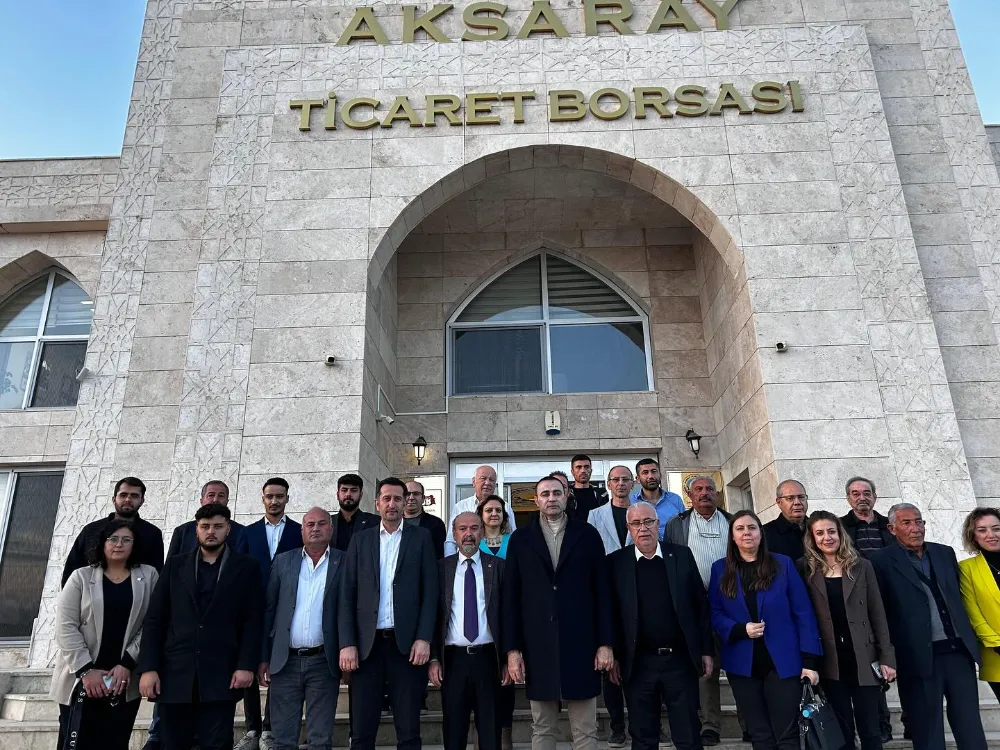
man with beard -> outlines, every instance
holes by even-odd
[[[804,529],[808,507],[808,496],[802,483],[793,479],[787,479],[780,482],[776,489],[776,501],[781,513],[777,518],[763,525],[762,529],[770,552],[785,555],[794,561],[804,556]]]
[[[339,477],[337,485],[337,495],[339,510],[333,517],[333,548],[346,552],[355,532],[368,528],[377,526],[380,519],[377,515],[359,510],[363,489],[363,480],[358,474],[348,473]]]
[[[114,489],[113,500],[115,511],[106,517],[87,524],[81,531],[75,541],[67,558],[63,571],[61,585],[65,585],[73,571],[88,565],[87,554],[107,521],[118,518],[131,521],[136,535],[137,563],[150,565],[158,571],[162,570],[164,553],[162,531],[156,526],[140,518],[139,510],[143,504],[146,487],[140,479],[133,477],[125,477],[117,482]]]
[[[452,533],[460,551],[439,562],[440,594],[436,636],[433,642],[429,673],[431,682],[441,689],[442,700],[445,750],[466,750],[470,716],[474,712],[478,750],[501,750],[501,727],[498,710],[501,684],[509,684],[505,661],[499,654],[501,599],[504,561],[491,555],[481,553],[479,544],[483,537],[483,522],[476,513],[465,512],[456,517]]]
[[[230,510],[219,503],[200,506],[195,516],[199,546],[195,551],[170,558],[164,566],[143,623],[141,651],[136,672],[140,674],[140,694],[159,704],[165,750],[189,750],[196,736],[201,750],[228,750],[232,748],[235,705],[252,681],[260,654],[263,606],[259,564],[252,557],[232,550],[226,544],[230,521]]]
[[[443,521],[436,516],[425,512],[423,506],[425,494],[424,486],[420,482],[411,481],[406,483],[406,493],[404,501],[404,524],[420,526],[427,529],[431,534],[436,557],[440,560],[444,555],[444,548],[447,532]]]
[[[668,522],[685,510],[684,502],[678,494],[662,489],[661,483],[662,479],[658,462],[651,458],[644,458],[636,463],[636,477],[637,481],[630,497],[632,503],[642,500],[654,506],[659,522],[658,535],[662,540]]]

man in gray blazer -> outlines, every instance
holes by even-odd
[[[331,547],[332,523],[330,513],[315,506],[305,514],[302,524],[303,548],[278,554],[272,564],[267,588],[263,646],[258,678],[261,685],[270,686],[271,729],[275,742],[275,750],[297,750],[304,703],[306,708],[306,733],[310,750],[330,750],[340,681],[337,606],[344,553]]]
[[[403,525],[403,508],[406,486],[399,478],[390,477],[380,481],[376,493],[376,507],[382,520],[377,527],[356,531],[347,552],[339,608],[340,669],[352,673],[352,749],[357,750],[375,750],[383,698],[387,687],[397,736],[397,749],[420,749],[420,710],[428,675],[427,666],[436,623],[439,587],[437,563],[430,532],[420,526]]]

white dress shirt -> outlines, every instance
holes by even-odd
[[[377,622],[376,629],[387,629],[394,628],[394,616],[393,585],[398,559],[403,529],[402,522],[394,532],[389,532],[382,522],[379,527],[379,539],[380,547],[379,564],[380,592]]]
[[[445,644],[464,647],[492,643],[493,638],[490,632],[487,617],[484,577],[481,554],[478,550],[471,558],[459,557],[453,585],[453,598]],[[470,559],[475,575],[476,581],[478,623],[478,636],[475,641],[469,641],[464,633],[465,593],[465,578]]]
[[[662,559],[662,554],[661,547],[658,541],[655,551],[650,559],[658,557]],[[646,556],[639,550],[638,546],[635,546],[635,555],[637,561],[642,559]]]
[[[292,615],[289,646],[296,649],[317,647],[324,644],[323,627],[323,606],[330,550],[326,550],[316,566],[303,548],[298,580],[295,608]]]
[[[282,533],[285,527],[286,517],[284,514],[277,524],[272,524],[265,515],[264,521],[265,523],[265,530],[269,547],[269,553],[272,561],[275,557]]]
[[[474,494],[473,496],[466,498],[455,504],[450,515],[447,528],[450,530],[454,528],[454,520],[460,513],[467,512],[476,513],[480,502]],[[444,554],[446,556],[458,553],[458,547],[451,534],[449,533],[445,541]],[[504,505],[508,514],[511,533],[516,529],[516,522],[514,513],[509,503],[505,501]]]

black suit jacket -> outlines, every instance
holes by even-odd
[[[895,648],[897,669],[901,679],[925,679],[931,677],[933,662],[930,615],[926,594],[908,556],[907,550],[898,543],[874,553],[870,558],[875,570],[886,614],[891,642]],[[965,610],[959,587],[959,568],[954,550],[949,546],[927,542],[925,546],[925,553],[930,559],[936,580],[957,635],[974,661],[979,662],[979,651],[976,637]]]
[[[191,520],[176,527],[172,534],[167,557],[191,552],[198,547],[198,542],[196,532],[197,521]],[[232,550],[247,554],[248,550],[245,537],[245,526],[235,521],[230,521],[231,528],[226,543]]]
[[[881,515],[873,510],[882,542],[884,547],[894,546],[897,543],[895,538],[889,530],[887,517]],[[841,518],[846,530],[847,534],[857,547],[857,537],[858,519],[852,510]]]
[[[257,559],[260,567],[262,586],[266,586],[272,562],[265,526],[265,522],[262,518],[257,521],[245,527],[243,535],[246,553]],[[285,552],[302,548],[303,544],[302,540],[301,525],[286,516],[285,527],[282,531],[275,554],[275,558]]]
[[[660,542],[662,560],[667,572],[669,593],[686,646],[686,652],[698,675],[702,674],[702,656],[712,656],[714,651],[708,598],[692,553],[687,547]],[[609,555],[613,612],[615,616],[617,650],[616,657],[620,663],[623,682],[627,681],[636,660],[636,647],[638,639],[638,598],[640,594],[636,585],[636,550],[633,544]],[[663,591],[643,591],[641,596],[663,596]]]
[[[502,638],[501,605],[504,568],[504,561],[494,556],[480,552],[480,560],[483,567],[483,582],[486,605],[486,616],[492,638],[497,647],[498,665],[501,669],[506,663],[506,654],[501,650]],[[459,566],[466,559],[461,554],[455,554],[444,558],[438,562],[440,581],[439,605],[435,638],[432,644],[432,658],[440,660],[444,649],[453,605],[455,579]]]
[[[428,530],[431,535],[436,557],[439,560],[444,557],[444,548],[447,532],[445,522],[430,513],[423,512],[419,517],[418,524],[419,526]]]
[[[510,538],[505,562],[503,623],[504,651],[520,650],[525,661],[527,697],[531,700],[583,700],[595,697],[601,692],[601,674],[594,670],[594,659],[599,646],[614,646],[613,619],[609,605],[610,590],[604,545],[599,533],[589,523],[568,519],[555,569],[538,521],[514,532]]]
[[[408,655],[415,640],[433,641],[438,607],[439,579],[430,533],[421,527],[401,525],[402,535],[393,584],[393,598],[395,639],[400,652]],[[380,525],[355,532],[348,550],[342,579],[338,621],[341,648],[356,646],[361,660],[369,657],[376,635],[380,594]]]
[[[204,613],[199,612],[197,602],[196,564],[201,551],[197,549],[189,553],[169,558],[154,589],[144,622],[137,673],[157,671],[161,682],[160,703],[191,703],[196,680],[200,701],[236,701],[243,691],[228,689],[235,670],[255,671],[259,662],[263,607],[259,565],[252,557],[227,549],[218,564],[222,565],[212,602]]]
[[[375,527],[379,525],[381,519],[378,515],[358,510],[354,520],[355,525],[354,534],[362,530]],[[342,518],[339,511],[332,514],[332,527],[333,531],[332,538],[332,544],[335,548],[340,549],[337,545],[337,538],[338,526]],[[342,550],[346,552],[346,549]]]
[[[159,572],[163,569],[164,555],[162,532],[158,527],[136,515],[131,520],[135,531],[137,548],[136,552],[138,563],[150,565]],[[77,537],[65,562],[62,577],[61,586],[65,586],[66,582],[75,570],[89,565],[88,554],[105,524],[116,517],[114,512],[107,516],[85,525]]]
[[[794,562],[804,556],[804,529],[787,520],[783,515],[779,515],[776,519],[763,525],[762,530],[766,538],[769,551],[787,556]]]

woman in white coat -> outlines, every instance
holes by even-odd
[[[127,750],[140,702],[137,679],[132,674],[138,660],[142,624],[158,574],[151,566],[138,564],[136,535],[130,521],[115,519],[108,522],[99,535],[89,557],[91,564],[72,573],[59,597],[56,626],[57,655],[49,696],[60,704],[60,749],[73,747],[77,750]],[[76,743],[72,746],[67,743],[75,732]]]

